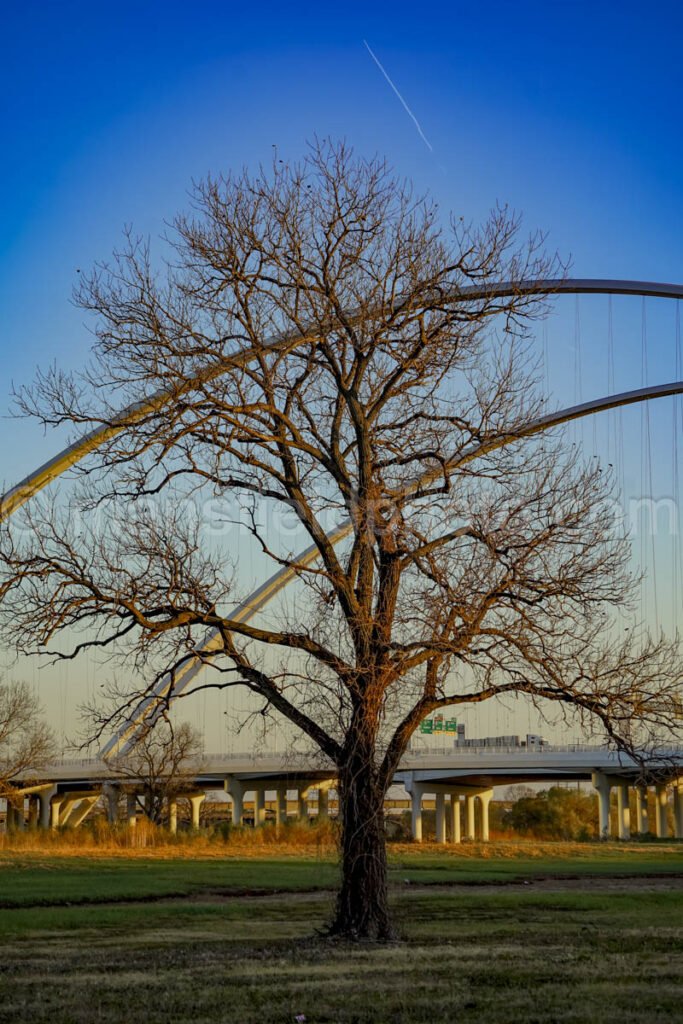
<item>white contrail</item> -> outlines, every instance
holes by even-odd
[[[420,136],[431,152],[433,152],[433,147],[425,135],[416,117],[411,110],[379,60],[365,39],[363,41],[365,46],[386,80],[400,101],[405,110],[412,120]]]

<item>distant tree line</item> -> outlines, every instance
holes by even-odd
[[[507,809],[500,807],[500,828],[504,831],[512,831],[519,835],[550,840],[584,841],[598,837],[598,807],[594,794],[558,786],[551,787],[535,793],[527,787],[512,787],[508,794],[513,801]]]

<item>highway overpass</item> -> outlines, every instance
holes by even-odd
[[[633,831],[668,835],[667,808],[672,798],[676,838],[683,838],[683,750],[661,750],[645,762],[603,747],[582,745],[544,747],[476,747],[411,750],[403,757],[393,783],[404,787],[411,801],[413,838],[421,840],[423,802],[432,797],[436,810],[436,841],[459,843],[463,837],[489,839],[489,806],[495,786],[537,782],[590,781],[595,787],[599,803],[601,836],[610,835],[610,791],[617,790],[617,836],[627,839]],[[337,782],[334,767],[315,754],[257,752],[225,755],[205,754],[185,795],[191,806],[192,825],[198,828],[201,805],[209,791],[226,792],[231,804],[232,821],[242,823],[246,798],[251,798],[255,828],[266,823],[266,799],[274,800],[275,820],[282,823],[288,815],[288,798],[295,794],[297,817],[307,817],[311,800],[322,817],[328,813],[328,795]],[[103,797],[111,822],[124,816],[130,827],[136,826],[138,798],[144,782],[126,777],[100,758],[59,761],[40,773],[40,779],[14,779],[14,794],[8,805],[6,828],[79,826]],[[655,821],[647,821],[647,789],[655,790]],[[634,787],[636,800],[636,820],[631,822],[629,791]],[[177,821],[176,800],[169,807],[170,828],[174,831]]]

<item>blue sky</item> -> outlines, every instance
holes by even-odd
[[[363,153],[384,153],[398,170],[435,194],[444,208],[479,221],[496,201],[522,211],[528,228],[548,231],[548,244],[572,261],[576,275],[683,280],[683,134],[681,130],[683,8],[674,3],[526,3],[450,4],[425,8],[396,4],[330,6],[265,4],[247,9],[223,3],[29,3],[2,6],[0,40],[0,114],[4,159],[0,163],[0,343],[3,359],[0,412],[6,410],[11,383],[31,380],[35,366],[55,359],[70,367],[82,362],[90,341],[81,313],[69,303],[77,271],[110,254],[125,222],[153,237],[186,201],[189,182],[209,172],[269,159],[274,142],[287,156],[297,156],[313,133],[347,138]],[[9,484],[58,446],[58,439],[43,440],[35,424],[14,423],[5,427],[18,442],[0,451],[0,479]],[[429,147],[364,45],[366,40],[419,123]],[[668,349],[650,359],[652,379],[671,379]],[[638,385],[625,356],[621,383]]]
[[[295,156],[314,132],[347,137],[361,152],[379,151],[449,208],[477,220],[498,200],[524,212],[526,225],[549,231],[549,244],[572,258],[576,274],[677,279],[683,277],[682,156],[681,126],[683,9],[677,4],[553,3],[413,5],[297,5],[234,6],[223,3],[138,3],[30,3],[3,6],[0,40],[0,121],[5,158],[0,165],[0,339],[4,360],[0,407],[11,379],[26,380],[35,364],[57,356],[65,363],[78,363],[88,342],[78,313],[68,305],[76,270],[109,253],[126,221],[152,236],[185,200],[189,180],[211,171],[269,158],[272,144]],[[367,41],[420,123],[431,152],[363,44]]]
[[[80,365],[90,344],[82,315],[69,301],[78,270],[109,254],[126,222],[153,238],[186,201],[189,182],[209,172],[268,160],[274,143],[288,156],[298,156],[313,133],[345,137],[362,153],[380,153],[458,214],[478,221],[497,200],[522,211],[527,228],[548,230],[548,245],[572,260],[575,275],[683,281],[683,134],[681,130],[683,9],[678,3],[452,3],[441,5],[362,4],[234,5],[215,2],[29,3],[0,5],[0,123],[3,157],[0,163],[0,412],[8,408],[11,383],[31,380],[36,364]],[[9,484],[60,447],[31,423],[1,421],[0,479]],[[671,311],[648,310],[651,380],[672,379]],[[633,335],[620,352],[617,385],[639,386],[640,305],[632,304],[619,314]],[[603,356],[594,382],[591,330],[602,331],[604,307],[582,309],[585,399],[605,392]],[[572,305],[549,343],[567,351],[575,327]],[[366,41],[421,126],[421,133],[367,50]]]

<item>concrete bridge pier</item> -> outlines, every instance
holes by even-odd
[[[318,820],[327,820],[329,817],[329,786],[321,786],[318,790]]]
[[[191,810],[191,826],[193,830],[198,830],[200,826],[200,815],[202,805],[206,799],[206,794],[204,793],[190,795],[189,799]]]
[[[257,787],[253,790],[254,796],[254,828],[264,826],[266,818],[265,797],[265,790],[263,786]]]
[[[63,820],[59,823],[74,828],[78,827],[84,821],[99,799],[99,794],[94,794],[86,795],[69,802]]]
[[[39,826],[43,829],[47,829],[51,827],[51,804],[52,798],[57,794],[57,787],[53,785],[38,794],[38,798],[40,806],[39,819]]]
[[[592,772],[592,783],[597,792],[599,801],[599,838],[606,839],[610,837],[610,798],[611,782],[607,775],[600,772]]]
[[[60,813],[62,806],[65,802],[65,797],[58,793],[52,800],[50,804],[50,829],[57,829],[60,825]]]
[[[126,797],[126,817],[128,828],[135,828],[137,824],[137,795],[134,793],[128,793]]]
[[[89,790],[71,791],[63,793],[57,793],[52,799],[50,806],[50,827],[54,829],[67,825],[76,826],[81,823],[99,800],[99,793]]]
[[[620,781],[617,785],[617,806],[618,828],[618,837],[622,840],[629,840],[631,835],[630,824],[630,815],[629,788],[626,782]]]
[[[279,786],[276,790],[275,809],[275,815],[276,825],[280,826],[284,825],[287,819],[287,789]]]
[[[171,799],[168,803],[169,825],[168,823],[169,831],[172,835],[177,834],[177,799]]]
[[[421,844],[423,837],[422,800],[422,789],[417,786],[411,794],[411,830],[413,839]]]
[[[668,827],[667,814],[668,796],[666,783],[656,784],[655,791],[656,813],[656,834],[658,838],[666,838],[669,832]]]
[[[411,832],[413,840],[418,843],[422,843],[423,835],[422,800],[424,793],[424,787],[415,782],[411,777],[404,782],[406,790],[410,797],[411,803]]]
[[[480,839],[484,842],[488,842],[490,837],[489,814],[490,808],[490,804],[493,794],[493,790],[491,789],[478,794],[478,798],[480,803],[481,818]]]
[[[28,814],[28,825],[33,831],[38,827],[39,813],[40,809],[39,798],[37,794],[30,794],[28,800],[29,805]]]
[[[452,792],[450,796],[450,830],[451,842],[454,844],[461,844],[461,823],[460,798],[458,793]]]
[[[674,805],[674,815],[675,837],[678,839],[683,839],[683,779],[679,778],[674,781],[673,795]]]
[[[473,842],[476,838],[475,805],[475,796],[471,794],[467,794],[465,798],[466,820],[466,838]]]
[[[647,787],[643,785],[639,785],[635,787],[636,814],[636,830],[639,834],[644,835],[649,831],[648,821],[647,798]]]
[[[119,791],[117,787],[110,783],[105,783],[102,787],[102,796],[104,797],[108,823],[110,824],[116,824],[118,820]]]
[[[445,803],[445,794],[442,792],[437,792],[435,802],[435,822],[436,842],[442,844],[446,844],[446,826]]]
[[[18,816],[15,808],[8,797],[6,801],[5,833],[7,833],[16,830]]]
[[[422,800],[425,794],[435,794],[435,819],[436,842],[443,845],[449,840],[453,843],[460,843],[462,838],[461,825],[460,791],[454,791],[445,783],[418,782],[408,774],[402,781],[411,799],[411,817],[412,835],[415,842],[421,842],[423,838]],[[489,841],[489,807],[494,789],[465,791],[466,827],[467,838],[475,839],[477,834],[476,825],[476,800],[481,808],[480,816],[480,836],[483,841]],[[446,803],[447,796],[450,802]]]
[[[24,807],[25,799],[23,794],[19,794],[11,804],[8,799],[7,801],[6,829],[9,826],[8,830],[21,831],[25,830],[25,809]]]
[[[244,812],[244,802],[245,788],[241,781],[233,777],[229,777],[225,779],[224,785],[225,789],[231,800],[232,808],[232,826],[241,826]]]
[[[300,786],[297,792],[297,819],[307,822],[309,818],[308,803],[308,787]]]

